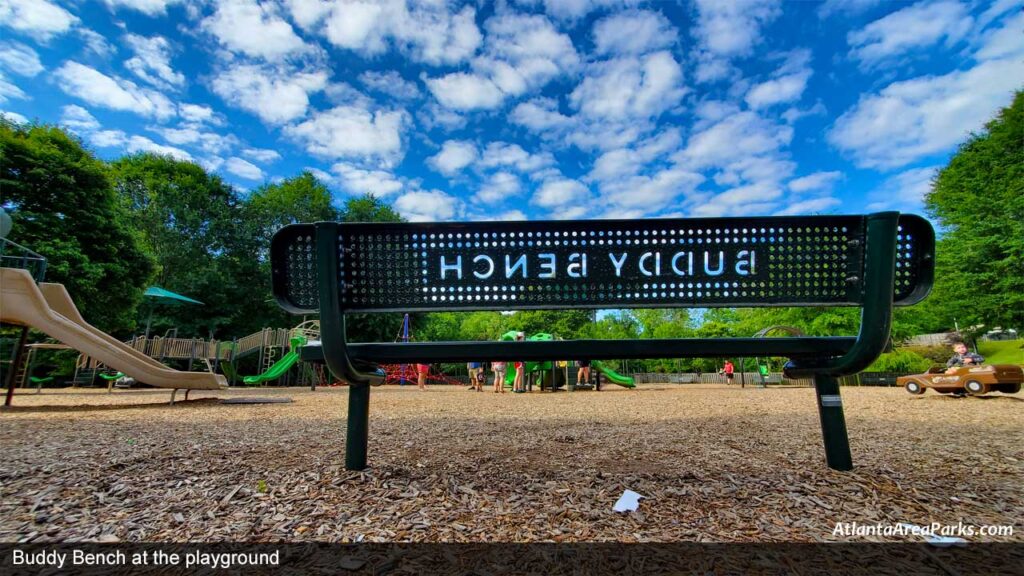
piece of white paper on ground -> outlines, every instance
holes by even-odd
[[[639,500],[645,497],[637,493],[627,489],[623,493],[613,507],[613,511],[618,512],[625,512],[638,510]]]

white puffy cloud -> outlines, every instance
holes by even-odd
[[[500,171],[491,175],[480,187],[478,191],[475,195],[476,199],[486,204],[496,204],[519,194],[522,190],[522,186],[519,179],[516,175],[509,172]]]
[[[280,159],[281,155],[275,150],[255,148],[246,148],[241,151],[242,155],[246,157],[262,163],[271,163]]]
[[[192,161],[193,157],[188,152],[176,147],[158,144],[148,138],[136,135],[128,138],[126,146],[129,153],[144,152],[170,156],[176,159],[186,161]]]
[[[596,54],[635,55],[670,47],[678,41],[678,32],[669,20],[659,12],[643,10],[635,10],[615,14],[599,20],[593,27],[593,36]]]
[[[1,72],[0,74],[0,103],[3,103],[12,98],[17,99],[28,99],[28,96],[21,88],[7,80]]]
[[[407,219],[412,222],[447,221],[454,219],[462,210],[461,202],[457,198],[438,190],[425,191],[421,190],[413,190],[398,197],[393,204],[395,209]]]
[[[636,174],[647,164],[672,152],[676,151],[681,144],[681,136],[678,129],[671,128],[640,143],[633,147],[616,149],[606,152],[597,158],[587,178],[600,181],[611,181]]]
[[[77,27],[76,32],[81,37],[85,46],[85,50],[101,58],[105,59],[116,53],[117,49],[102,35],[92,30],[82,27]]]
[[[165,38],[158,36],[149,38],[129,33],[125,38],[125,42],[135,55],[124,63],[125,67],[130,70],[141,79],[152,85],[165,89],[183,87],[186,81],[183,74],[174,70],[170,62],[171,52],[170,44]]]
[[[868,195],[867,211],[897,210],[907,212],[922,212],[924,196],[932,189],[934,179],[942,166],[929,166],[920,168],[910,169],[893,175],[884,181]]]
[[[236,157],[230,157],[224,164],[224,169],[228,172],[243,179],[256,181],[264,179],[264,173],[259,167],[243,159]]]
[[[794,130],[788,126],[774,123],[751,112],[740,112],[725,117],[704,129],[691,135],[685,149],[678,155],[678,161],[695,168],[712,167],[726,167],[734,164],[740,159],[773,154],[790,143]]]
[[[955,44],[969,32],[973,22],[966,5],[953,0],[934,2],[924,0],[875,20],[863,28],[849,33],[847,39],[851,49],[851,56],[867,68],[917,49],[928,47],[944,39],[947,45]]]
[[[533,196],[531,202],[538,206],[552,210],[573,205],[582,205],[590,199],[590,191],[588,187],[577,180],[565,178],[550,179],[543,183]]]
[[[815,191],[830,191],[834,185],[844,177],[843,173],[839,171],[820,171],[789,181],[788,186],[791,191],[799,193]]]
[[[168,142],[172,144],[198,146],[207,153],[222,154],[236,147],[241,143],[234,134],[223,135],[203,129],[191,124],[187,124],[180,127],[151,127],[150,130],[158,133]]]
[[[178,106],[179,114],[183,121],[196,124],[208,123],[214,125],[219,125],[223,123],[215,114],[210,106],[188,103],[183,103]]]
[[[882,0],[825,0],[825,2],[821,3],[817,11],[818,18],[825,19],[837,14],[848,16],[856,15],[866,11],[882,3]]]
[[[215,12],[201,22],[200,27],[214,36],[229,50],[272,61],[279,61],[291,55],[309,51],[310,47],[295,33],[291,25],[280,16],[277,5],[269,2],[259,3],[254,0],[219,0]]]
[[[736,73],[731,59],[750,56],[755,48],[762,40],[762,29],[781,14],[781,0],[740,0],[725,2],[717,0],[697,0],[697,24],[693,32],[697,40],[695,80],[702,83],[712,82],[726,78]]]
[[[36,75],[44,70],[38,55],[33,48],[18,42],[2,42],[0,45],[0,67],[4,68],[15,74],[31,77]]]
[[[77,105],[68,105],[63,107],[60,124],[66,127],[72,131],[79,134],[86,134],[99,129],[101,125],[89,111],[82,107]]]
[[[784,207],[773,214],[777,216],[794,215],[803,215],[824,213],[841,204],[839,199],[829,196],[823,196],[821,197],[809,198],[788,203]]]
[[[981,39],[979,47],[975,54],[975,58],[979,60],[986,60],[1015,57],[1019,59],[1024,57],[1024,39],[1021,32],[1024,28],[1024,10],[1021,10],[1011,17],[1005,19],[1002,26],[994,30],[986,29],[980,33]]]
[[[471,73],[458,72],[435,78],[426,78],[426,83],[430,91],[444,107],[458,110],[492,109],[501,105],[505,97],[504,93],[488,78]]]
[[[308,0],[288,0],[288,6],[296,22],[305,29],[321,33],[336,47],[352,50],[364,56],[380,55],[393,46],[415,61],[432,65],[449,65],[463,62],[475,53],[482,39],[481,34],[475,23],[476,11],[473,6],[465,6],[456,13],[447,2],[408,2],[404,0],[336,0],[325,2],[315,2]]]
[[[403,183],[392,173],[386,170],[368,169],[346,162],[339,162],[332,167],[341,186],[350,192],[357,194],[373,194],[379,197],[389,196],[404,189]]]
[[[639,0],[542,0],[546,13],[560,20],[571,21],[579,20],[594,11],[603,9],[634,6],[639,3]],[[530,6],[538,4],[540,0],[517,0],[518,4]]]
[[[746,56],[751,54],[754,48],[761,40],[762,27],[769,23],[779,16],[781,12],[780,2],[776,0],[739,0],[728,2],[716,0],[697,0],[698,18],[695,34],[704,50],[717,56],[728,57]]]
[[[457,110],[492,109],[500,106],[507,97],[515,97],[542,87],[551,81],[574,70],[579,65],[579,58],[569,36],[558,31],[548,19],[540,15],[505,14],[491,17],[485,24],[488,33],[484,53],[472,61],[473,72],[455,72],[436,78],[428,78],[426,82],[429,90],[442,105]]]
[[[0,110],[0,116],[8,120],[17,124],[28,124],[29,120],[24,116],[18,113],[10,111]]]
[[[436,170],[447,176],[452,176],[471,164],[477,159],[478,155],[476,146],[471,142],[465,141],[449,140],[444,143],[440,152],[436,155],[428,159],[427,163]]]
[[[166,155],[182,161],[193,161],[191,154],[177,147],[159,144],[146,137],[137,135],[129,136],[119,130],[99,130],[88,134],[88,139],[92,145],[102,148],[124,148],[128,153],[147,152],[162,155]]]
[[[783,190],[774,182],[757,182],[732,188],[695,203],[691,210],[692,216],[703,217],[741,216],[764,215],[774,211],[780,206],[778,201],[783,195]]]
[[[552,130],[559,130],[574,125],[573,119],[561,113],[558,109],[558,103],[554,99],[540,97],[518,104],[509,115],[509,120],[514,123],[525,127],[535,133],[541,133]]]
[[[372,70],[368,70],[359,75],[359,81],[369,88],[401,100],[410,100],[418,98],[421,94],[419,89],[415,83],[404,79],[398,72],[393,70],[384,72],[380,72]]]
[[[150,16],[160,16],[166,14],[168,6],[180,4],[183,0],[104,0],[107,5],[114,9],[121,8],[125,8],[138,11]]]
[[[132,112],[147,117],[153,117],[163,120],[175,115],[176,109],[173,103],[161,93],[151,89],[143,88],[128,80],[108,76],[92,68],[73,61],[68,61],[54,72],[55,83],[68,95],[79,98],[95,106],[116,110]]]
[[[0,24],[19,32],[32,37],[41,42],[46,42],[55,36],[65,33],[79,22],[79,18],[50,0],[4,0],[0,5]]]
[[[287,126],[284,130],[287,135],[303,144],[309,153],[322,157],[336,159],[351,158],[378,162],[387,167],[399,162],[404,155],[402,131],[409,121],[408,114],[401,110],[387,111],[383,110],[373,111],[353,106],[338,106],[315,114],[309,119],[296,125]]]
[[[309,94],[325,89],[327,82],[327,74],[321,71],[299,72],[270,66],[250,64],[236,64],[227,67],[214,76],[212,83],[212,90],[229,103],[255,114],[262,120],[270,124],[282,124],[305,116],[309,105]]]
[[[524,174],[533,174],[541,170],[556,165],[555,157],[549,152],[544,152],[532,154],[523,149],[520,145],[503,142],[492,142],[485,148],[477,165],[482,169],[505,168],[512,168]]]
[[[754,109],[759,109],[779,104],[792,102],[800,99],[807,85],[812,72],[808,69],[768,80],[751,87],[745,98],[747,104]]]
[[[857,103],[838,118],[826,137],[830,143],[851,156],[859,167],[890,169],[905,165],[920,158],[948,150],[967,137],[972,131],[980,129],[997,110],[1010,102],[1024,75],[1024,64],[1017,57],[983,62],[966,71],[956,71],[940,76],[924,76],[890,84],[879,92],[862,95]]]
[[[570,102],[582,115],[603,120],[620,120],[630,118],[652,118],[677,106],[688,90],[683,86],[681,68],[669,52],[661,51],[640,58],[628,57],[592,64],[582,82],[570,94]]]

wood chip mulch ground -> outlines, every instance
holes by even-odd
[[[534,542],[538,541],[701,542],[886,540],[832,536],[836,523],[1014,525],[1014,535],[985,537],[992,541],[1024,541],[1024,488],[1024,397],[994,394],[981,398],[952,398],[930,393],[917,397],[895,388],[843,388],[856,470],[843,474],[825,468],[813,390],[806,388],[757,389],[721,386],[643,386],[636,390],[615,389],[600,392],[497,394],[452,387],[383,387],[372,390],[369,470],[360,474],[343,469],[347,389],[245,389],[193,395],[190,401],[167,405],[168,391],[51,391],[18,393],[14,408],[0,414],[0,542],[121,541]],[[223,405],[214,397],[288,396],[292,403]],[[635,513],[614,513],[611,507],[626,488],[645,496]]]

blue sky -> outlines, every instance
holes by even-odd
[[[653,2],[602,0],[519,0],[494,3],[388,0],[0,0],[0,110],[13,119],[61,123],[105,159],[146,149],[194,160],[245,190],[311,169],[328,183],[338,200],[369,191],[385,198],[410,220],[519,219],[850,213],[888,209],[919,211],[931,178],[964,138],[1010,102],[1014,90],[1024,88],[1024,16],[1022,0],[889,2],[870,0],[783,2],[776,0]]]

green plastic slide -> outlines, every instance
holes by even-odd
[[[591,362],[591,366],[601,372],[610,382],[628,388],[635,388],[635,383],[633,378],[621,375],[609,368],[599,361],[595,360]]]
[[[299,348],[306,344],[306,338],[303,336],[296,336],[290,339],[290,351],[274,364],[265,372],[256,376],[247,376],[242,379],[245,384],[255,384],[277,379],[284,375],[295,363],[299,357]]]

